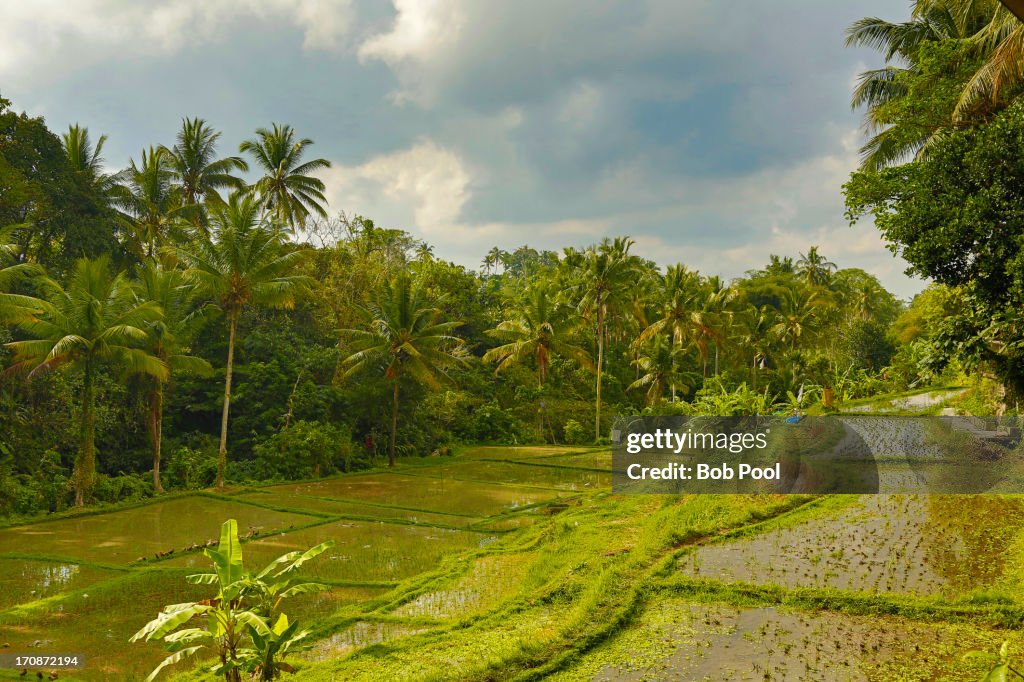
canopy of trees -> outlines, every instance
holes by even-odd
[[[314,171],[328,164],[314,155],[314,144],[283,123],[261,128],[232,155],[216,129],[203,119],[185,119],[169,145],[150,145],[122,171],[109,171],[101,155],[106,138],[77,125],[58,137],[40,119],[14,113],[6,100],[0,110],[0,402],[0,512],[22,513],[230,481],[306,477],[366,466],[373,458],[431,454],[461,442],[591,441],[605,437],[614,415],[645,410],[685,413],[708,408],[723,395],[765,411],[803,409],[826,388],[848,397],[915,384],[931,370],[912,353],[921,342],[900,303],[864,270],[842,269],[812,245],[798,255],[769,257],[767,265],[731,282],[677,265],[663,269],[637,252],[626,236],[560,252],[491,249],[476,270],[436,258],[431,247],[402,231],[380,227],[367,217],[330,213]]]

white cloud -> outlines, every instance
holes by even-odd
[[[388,32],[370,36],[359,48],[360,59],[380,59],[392,65],[408,59],[426,59],[439,47],[449,44],[457,38],[465,22],[465,17],[457,3],[449,0],[393,0],[397,15],[391,28]]]
[[[165,0],[141,3],[130,0],[81,0],[71,3],[61,0],[0,0],[0,74],[11,77],[33,73],[33,67],[40,64],[61,65],[61,76],[77,66],[105,59],[175,53],[187,47],[218,41],[231,25],[246,18],[289,23],[303,31],[306,49],[342,50],[355,18],[352,0]]]

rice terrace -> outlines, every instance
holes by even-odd
[[[0,0],[0,680],[233,682],[1024,681],[1024,0],[701,1],[227,0]]]
[[[533,679],[544,676],[559,680],[726,679],[798,680],[824,676],[850,680],[979,679],[987,661],[963,658],[968,650],[996,651],[1003,640],[1019,641],[1015,629],[1024,613],[1013,599],[1022,578],[1015,561],[1024,533],[1024,505],[1017,497],[704,495],[656,496],[610,494],[610,451],[592,446],[466,447],[455,455],[410,461],[398,467],[298,483],[187,494],[0,529],[2,646],[14,650],[73,650],[91,661],[84,669],[63,671],[62,679],[107,680],[142,678],[165,654],[157,643],[127,643],[144,619],[169,603],[202,596],[209,588],[187,585],[184,577],[209,563],[199,550],[215,539],[220,518],[237,519],[245,565],[262,565],[281,554],[332,539],[335,546],[303,567],[303,575],[330,588],[292,599],[288,613],[312,625],[313,644],[298,660],[303,679]]]

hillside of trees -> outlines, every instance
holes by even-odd
[[[678,265],[661,268],[621,237],[559,252],[491,249],[476,270],[445,261],[411,234],[328,208],[316,171],[329,165],[291,126],[274,124],[234,147],[203,119],[186,118],[167,144],[147,147],[121,171],[111,172],[102,155],[105,138],[76,125],[59,135],[4,100],[0,106],[0,410],[0,513],[21,515],[232,482],[324,476],[402,457],[442,454],[461,443],[588,443],[603,440],[614,415],[626,413],[775,413],[805,410],[828,394],[840,400],[922,386],[949,368],[932,358],[942,340],[931,331],[949,312],[957,290],[935,286],[910,303],[899,301],[863,270],[840,267],[812,244],[804,253],[766,257],[767,265],[731,282]]]

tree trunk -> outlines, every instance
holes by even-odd
[[[397,378],[394,383],[391,427],[388,456],[389,460],[388,467],[394,468],[396,461],[395,453],[396,441],[397,423],[399,406],[399,384]]]
[[[600,306],[598,309],[597,332],[598,355],[596,373],[596,400],[595,423],[595,442],[600,440],[601,435],[600,421],[601,413],[601,394],[602,372],[604,345],[604,314],[603,310]]]
[[[216,485],[217,489],[223,489],[225,484],[225,474],[227,454],[227,435],[232,379],[233,361],[237,324],[237,311],[232,311],[229,316],[229,343],[227,363],[225,377],[225,388],[222,414],[221,431],[218,459],[218,471]]]
[[[75,491],[75,507],[82,507],[91,493],[95,480],[95,468],[96,464],[95,449],[95,401],[93,381],[93,368],[91,360],[86,360],[84,371],[80,433],[80,448],[75,464],[73,475],[73,480]]]
[[[150,394],[150,404],[149,427],[153,460],[153,476],[154,490],[158,495],[165,492],[161,482],[160,472],[162,440],[163,387],[158,381],[156,388]]]

